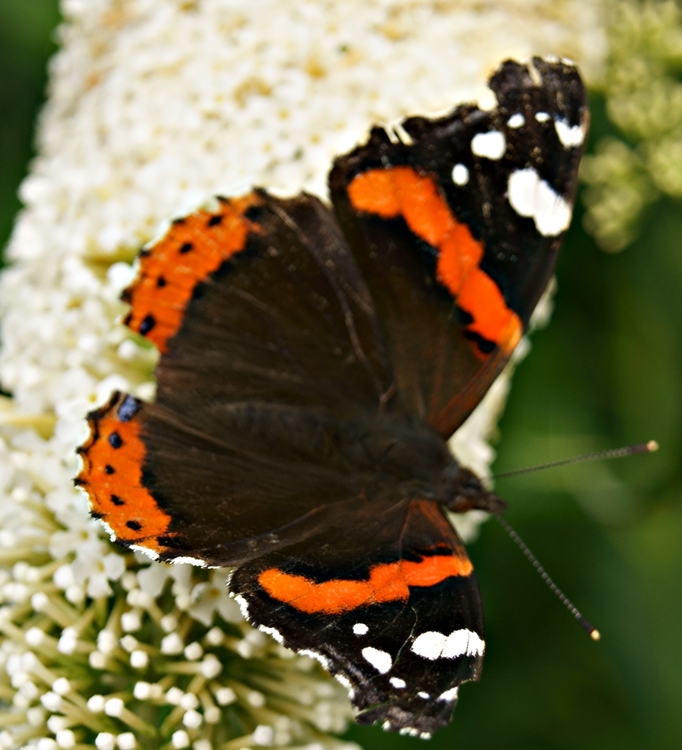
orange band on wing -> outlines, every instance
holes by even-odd
[[[451,292],[459,307],[471,315],[474,320],[466,325],[467,329],[500,346],[505,353],[511,353],[520,340],[523,330],[521,320],[507,305],[501,292],[493,280],[481,270],[480,265],[484,252],[482,244],[474,238],[466,225],[457,221],[433,179],[422,176],[409,166],[367,171],[356,176],[349,185],[348,192],[351,203],[356,210],[376,214],[384,218],[402,217],[413,232],[438,250],[437,278]]]
[[[141,426],[139,419],[134,415],[135,399],[120,393],[114,396],[108,405],[89,415],[91,434],[87,442],[79,449],[84,466],[75,482],[89,493],[93,514],[107,524],[118,541],[139,545],[161,554],[165,549],[155,537],[166,534],[171,520],[170,516],[163,511],[147,488],[142,484],[142,468],[147,450],[140,436]],[[119,415],[122,404],[133,405],[133,414],[128,410],[130,418],[122,419]]]
[[[220,199],[220,209],[216,212],[201,210],[174,222],[163,238],[140,255],[140,270],[137,280],[124,292],[123,299],[131,303],[132,309],[124,321],[127,325],[154,343],[163,354],[167,349],[167,342],[179,329],[187,306],[198,283],[206,279],[221,266],[224,261],[245,248],[249,232],[257,230],[257,225],[245,218],[244,213],[250,207],[258,204],[260,200],[256,192],[237,199]]]
[[[436,555],[424,558],[417,562],[402,560],[397,562],[376,565],[371,568],[369,580],[365,581],[339,579],[317,583],[303,576],[289,574],[276,568],[267,569],[259,575],[258,580],[263,589],[273,598],[286,603],[298,610],[308,613],[337,614],[349,611],[361,606],[393,601],[406,601],[409,596],[409,587],[432,586],[454,576],[469,576],[474,569],[468,557],[448,555]]]

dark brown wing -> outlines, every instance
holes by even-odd
[[[93,508],[119,542],[147,549],[165,559],[190,558],[211,565],[231,565],[306,538],[345,513],[346,505],[381,491],[380,464],[401,439],[399,421],[381,422],[381,408],[388,400],[393,377],[371,297],[329,209],[308,195],[282,201],[260,192],[235,201],[222,201],[216,212],[199,212],[174,224],[163,239],[143,254],[140,277],[126,296],[133,306],[127,322],[161,348],[156,402],[149,405],[117,393],[110,404],[90,415],[91,438],[81,451],[86,463],[78,481],[89,491]],[[417,475],[422,462],[441,470],[448,458],[438,437],[422,427],[424,448],[407,451],[407,464],[391,459],[403,474],[409,465]]]

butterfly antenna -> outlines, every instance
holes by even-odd
[[[620,448],[583,454],[551,462],[495,474],[492,478],[494,480],[531,473],[536,471],[568,465],[605,459],[618,458],[638,454],[656,452],[660,446],[654,439],[646,442],[627,446]]]
[[[576,619],[585,632],[589,635],[592,640],[596,641],[600,640],[600,633],[582,614],[571,601],[555,583],[533,553],[513,528],[502,516],[496,515],[495,517],[533,566],[550,589],[560,600],[563,604]]]
[[[493,479],[498,479],[525,474],[540,470],[596,460],[616,458],[638,454],[655,452],[659,447],[657,441],[651,440],[646,442],[609,450],[583,454],[565,459],[501,473],[494,475]],[[556,584],[532,552],[511,525],[501,515],[495,515],[496,518],[533,566],[551,590],[560,600],[591,638],[596,641],[600,639],[600,633],[581,613]]]

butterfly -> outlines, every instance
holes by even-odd
[[[509,360],[552,273],[570,218],[588,120],[585,92],[577,69],[568,61],[535,58],[528,65],[507,60],[489,80],[498,104],[488,111],[467,103],[441,118],[411,117],[393,130],[373,128],[367,142],[335,160],[329,175],[330,205],[307,193],[283,199],[258,188],[241,197],[217,198],[213,205],[174,221],[163,237],[140,252],[139,276],[122,297],[130,306],[126,325],[158,347],[157,394],[153,404],[119,392],[89,416],[90,436],[79,450],[84,464],[76,483],[88,492],[92,511],[118,543],[162,561],[234,568],[228,585],[247,619],[289,648],[315,658],[348,689],[358,722],[425,737],[450,721],[461,682],[480,679],[485,646],[483,609],[473,566],[446,514],[475,508],[501,514],[505,504],[451,454],[446,442],[479,402]]]

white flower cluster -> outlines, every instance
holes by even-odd
[[[135,250],[153,236],[160,222],[189,209],[211,194],[235,195],[257,185],[292,193],[305,189],[324,197],[326,173],[333,158],[364,138],[372,123],[395,121],[409,114],[440,112],[483,94],[486,77],[505,57],[550,53],[578,59],[587,75],[597,75],[605,51],[598,7],[586,0],[513,0],[492,3],[457,0],[249,0],[63,0],[62,50],[51,63],[50,97],[40,122],[38,155],[20,191],[24,206],[8,250],[12,266],[0,280],[1,339],[0,383],[14,398],[0,400],[0,700],[0,748],[131,748],[139,746],[229,750],[260,745],[325,747],[339,743],[323,733],[340,730],[349,711],[335,684],[322,679],[306,658],[293,657],[244,623],[225,594],[224,575],[182,567],[150,566],[110,545],[71,482],[79,467],[73,450],[86,436],[84,415],[117,388],[144,398],[152,398],[154,353],[115,321],[124,309],[118,294],[129,281]],[[502,380],[454,439],[462,461],[483,474],[492,457],[487,442],[507,390]]]
[[[236,603],[228,597],[224,571],[196,572],[188,566],[162,566],[119,553],[103,539],[98,524],[87,520],[85,508],[74,502],[63,457],[54,453],[55,440],[45,440],[29,429],[4,427],[0,441],[0,493],[0,684],[0,748],[48,750],[94,747],[103,750],[161,747],[165,738],[169,748],[240,748],[263,745],[322,748],[342,745],[326,737],[326,732],[343,730],[349,712],[339,685],[319,678],[319,668],[309,659],[295,656],[243,622]]]

